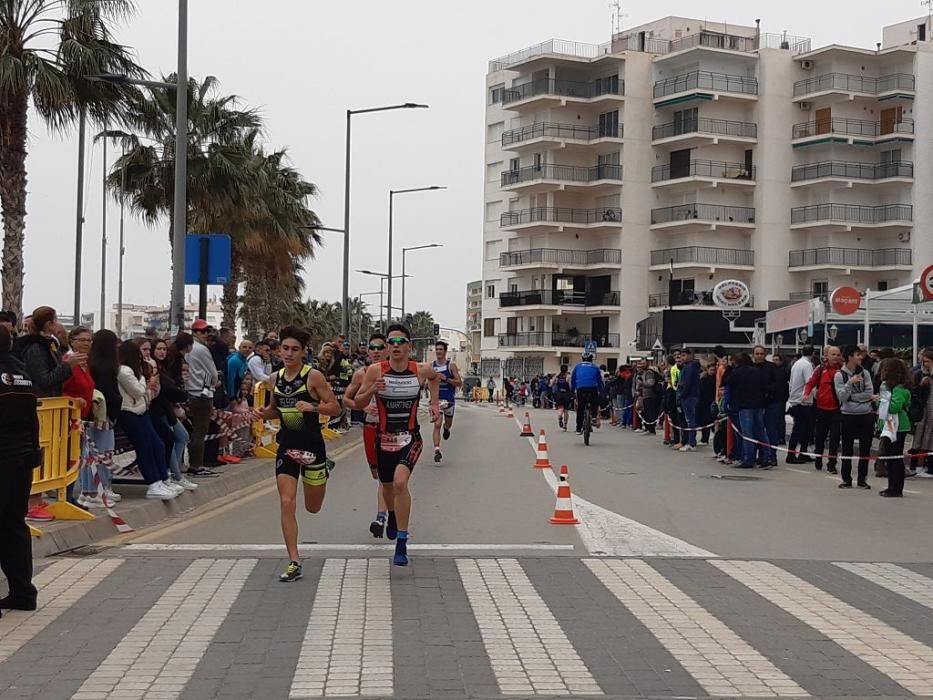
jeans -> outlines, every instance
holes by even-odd
[[[766,431],[768,438],[768,442],[772,445],[781,445],[785,444],[786,429],[785,414],[785,406],[784,402],[771,402],[765,408],[765,413],[764,418]]]
[[[699,397],[682,397],[680,401],[687,430],[681,431],[681,442],[690,446],[696,447],[697,441],[697,432],[695,429],[697,426],[697,408],[699,401]]]
[[[840,411],[829,411],[817,408],[815,412],[814,430],[815,436],[815,451],[820,454],[824,453],[826,447],[827,437],[829,444],[828,449],[830,455],[834,455],[828,461],[828,469],[835,470],[840,442]],[[822,469],[822,458],[818,456],[815,460],[815,469]]]
[[[183,463],[184,451],[188,443],[189,435],[181,421],[177,420],[174,425],[170,425],[167,416],[160,416],[155,419],[156,423],[155,427],[166,448],[166,460],[173,479],[177,481],[182,479],[182,475],[180,467]]]
[[[120,425],[135,450],[138,465],[147,485],[168,479],[168,470],[164,445],[147,414],[139,415],[126,411],[121,411],[120,419]]]
[[[802,452],[808,450],[813,441],[813,430],[814,408],[810,406],[798,404],[799,405],[793,405],[787,410],[793,419],[793,425],[789,439],[788,447],[792,452],[799,448]]]
[[[742,463],[752,465],[756,464],[756,453],[758,458],[758,463],[766,464],[774,457],[770,448],[757,444],[751,440],[765,442],[767,438],[764,423],[764,409],[740,409],[738,413],[740,430],[746,439],[742,439]]]
[[[874,431],[874,416],[870,413],[854,415],[841,414],[841,434],[842,454],[854,457],[854,444],[857,439],[859,443],[859,455],[857,473],[857,483],[862,484],[866,482],[868,471],[868,458],[870,454]],[[851,484],[852,480],[852,463],[855,458],[841,459],[841,477],[843,482]]]

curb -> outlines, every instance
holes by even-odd
[[[251,459],[239,465],[226,467],[224,473],[215,478],[197,480],[199,487],[197,491],[187,491],[170,501],[148,500],[143,497],[145,486],[128,485],[120,488],[127,499],[117,505],[117,512],[128,524],[138,531],[165,521],[191,514],[199,508],[216,500],[268,480],[272,472],[273,460]],[[58,521],[49,525],[40,537],[32,537],[32,553],[34,559],[51,556],[111,539],[119,534],[103,510],[95,510],[96,519],[87,521]],[[328,457],[337,458],[363,441],[360,431],[354,431],[348,441],[342,442],[338,448],[329,453]]]

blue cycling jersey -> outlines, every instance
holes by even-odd
[[[573,370],[571,376],[571,385],[573,392],[580,389],[595,388],[597,389],[603,386],[603,379],[601,370],[591,362],[584,361],[576,365]]]

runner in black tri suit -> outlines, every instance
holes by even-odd
[[[455,411],[455,394],[456,388],[462,385],[462,382],[457,364],[447,358],[448,343],[440,339],[435,345],[436,360],[432,362],[431,367],[440,375],[439,394],[441,412],[443,417],[443,440],[449,439]],[[442,456],[440,449],[440,445],[442,434],[442,425],[440,420],[434,423],[433,433],[434,459],[435,463],[441,462]]]
[[[296,581],[303,576],[298,558],[298,525],[296,517],[296,501],[299,478],[304,484],[304,502],[306,510],[311,513],[318,513],[323,505],[328,477],[325,443],[321,433],[320,415],[335,416],[340,414],[341,408],[323,374],[304,363],[305,349],[311,337],[304,329],[289,326],[280,331],[280,354],[284,367],[273,375],[274,387],[270,406],[254,410],[255,417],[262,420],[280,418],[281,424],[277,437],[278,448],[275,470],[281,509],[281,525],[289,560],[287,570],[279,577],[282,582]]]
[[[357,403],[365,405],[375,395],[379,414],[377,430],[377,470],[379,479],[383,486],[388,512],[386,534],[389,539],[397,538],[393,563],[403,567],[408,564],[407,551],[408,528],[411,510],[411,497],[408,486],[411,475],[423,447],[417,415],[422,383],[429,382],[431,422],[440,421],[438,393],[439,376],[430,366],[410,360],[411,346],[409,331],[403,324],[389,325],[387,336],[389,360],[368,367],[361,390],[356,394]]]

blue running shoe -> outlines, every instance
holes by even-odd
[[[396,540],[396,547],[393,562],[396,566],[408,566],[407,547],[407,538],[401,538]]]
[[[388,539],[395,540],[397,536],[398,530],[396,518],[394,511],[389,511],[386,525],[385,534]]]

